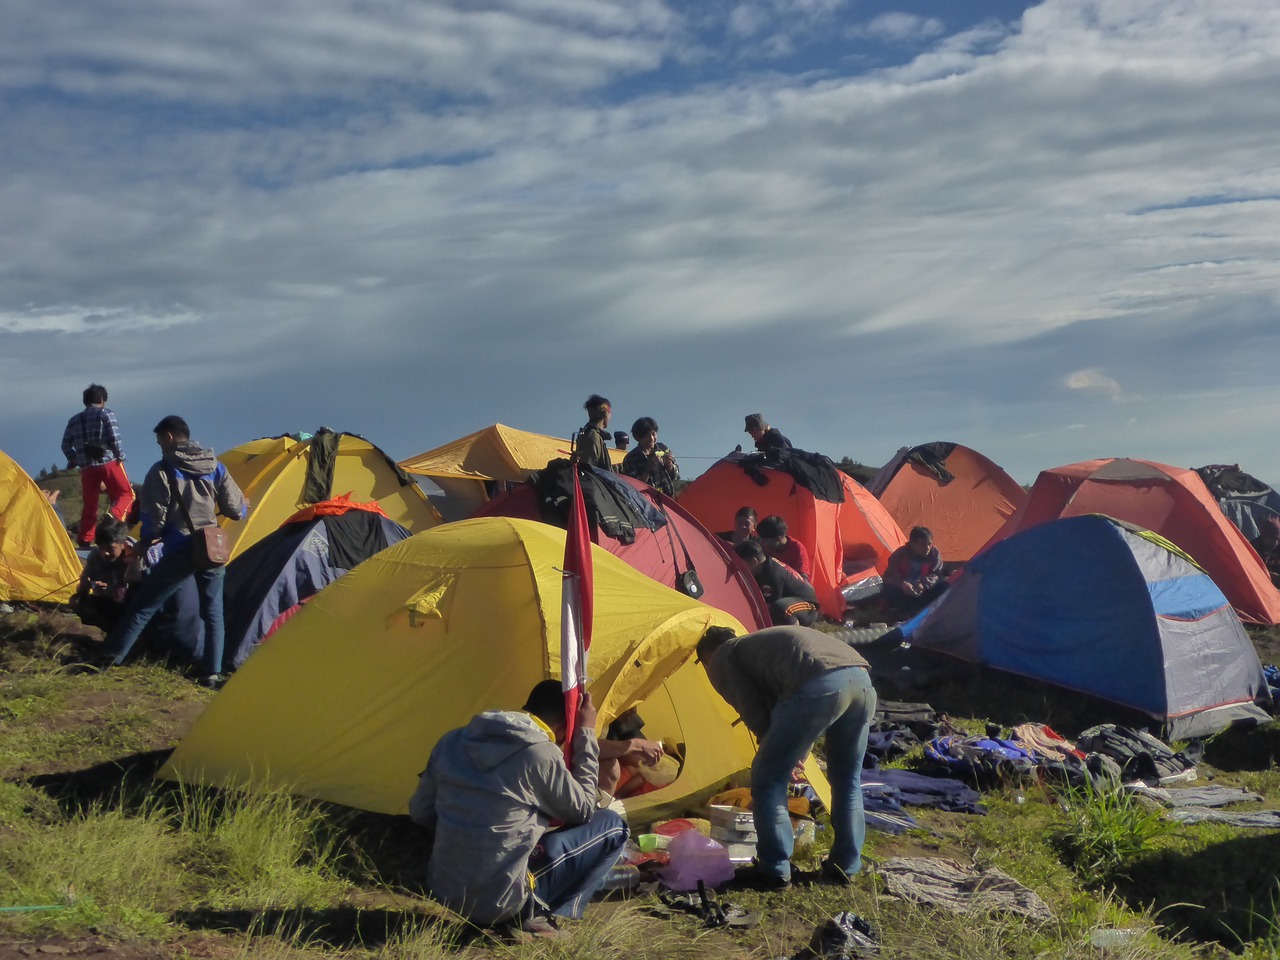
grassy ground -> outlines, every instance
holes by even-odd
[[[998,867],[1039,892],[1053,910],[1055,921],[1039,924],[1001,916],[955,917],[891,899],[873,871],[862,874],[852,889],[796,888],[781,894],[728,893],[722,897],[762,917],[751,930],[702,929],[689,915],[659,916],[657,896],[646,894],[597,902],[566,939],[508,944],[473,930],[420,895],[423,838],[404,818],[375,816],[281,795],[257,796],[178,787],[151,776],[212,695],[160,666],[141,665],[99,674],[73,665],[90,640],[71,618],[20,612],[0,619],[0,960],[43,953],[114,958],[563,958],[635,957],[765,960],[795,955],[822,921],[845,909],[871,920],[887,957],[963,960],[1100,957],[1092,941],[1098,929],[1136,930],[1131,939],[1104,951],[1109,958],[1185,958],[1241,954],[1251,960],[1280,957],[1279,832],[1246,832],[1211,826],[1173,827],[1136,804],[1010,786],[988,793],[986,817],[920,811],[921,829],[897,838],[871,833],[870,856],[947,856],[962,863]],[[883,657],[876,664],[877,684],[884,698],[927,700],[968,730],[1040,719],[1068,735],[1104,719],[1096,705],[992,674],[961,674],[936,664]],[[1255,731],[1228,733],[1210,743],[1200,773],[1219,783],[1247,786],[1280,807],[1280,722]],[[1280,637],[1273,631],[1254,638],[1272,662]]]

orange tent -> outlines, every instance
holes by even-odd
[[[844,503],[821,500],[783,469],[761,465],[756,457],[730,456],[721,460],[687,486],[678,496],[678,502],[712,532],[732,530],[736,511],[743,506],[753,506],[761,518],[776,514],[786,520],[790,535],[802,543],[810,554],[813,582],[823,614],[837,619],[843,614],[845,603],[840,587],[852,578],[882,572],[891,552],[906,541],[901,530],[876,499],[850,477],[838,471],[843,485]],[[743,467],[749,465],[755,468],[749,473]],[[762,485],[752,476],[764,479]]]
[[[994,462],[971,448],[959,444],[939,442],[900,450],[867,485],[905,533],[916,526],[928,527],[945,562],[966,562],[972,558],[1026,499],[1026,491]]]
[[[1280,596],[1255,550],[1223,513],[1195,471],[1144,460],[1130,459],[1100,459],[1067,465],[1041,472],[1023,504],[985,546],[983,550],[1019,531],[1061,517],[1101,514],[1145,528],[1163,536],[1191,556],[1223,592],[1243,620],[1263,624],[1280,624]]]

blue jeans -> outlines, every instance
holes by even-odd
[[[185,542],[166,548],[160,559],[134,594],[123,617],[106,640],[105,650],[117,665],[125,660],[143,631],[188,578],[194,576],[199,594],[200,614],[204,627],[204,639],[200,668],[203,675],[221,674],[225,631],[223,596],[225,567],[196,571],[193,565],[189,548]]]
[[[598,890],[620,854],[628,835],[627,823],[619,816],[610,810],[598,810],[586,824],[547,832],[540,840],[538,851],[530,858],[529,869],[534,879],[533,903],[527,908],[544,910],[558,916],[580,920],[587,904]]]
[[[849,876],[859,871],[865,831],[861,785],[861,773],[871,720],[878,700],[866,669],[848,667],[826,672],[808,681],[793,695],[777,704],[772,711],[769,728],[761,741],[751,769],[753,816],[757,837],[757,861],[763,873],[788,879],[795,837],[785,801],[793,769],[808,753],[819,736],[826,732],[827,774],[832,792],[831,821],[835,840],[828,858]]]

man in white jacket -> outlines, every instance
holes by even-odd
[[[597,807],[598,746],[595,733],[596,711],[588,694],[583,696],[573,739],[572,766],[566,765],[561,745],[566,731],[564,699],[559,681],[549,680],[535,685],[522,711],[485,711],[465,726],[446,733],[435,746],[410,803],[410,818],[433,833],[427,880],[433,896],[477,925],[494,926],[518,923],[528,932],[547,933],[554,929],[553,917],[579,918],[617,858],[628,836],[627,824],[618,814]]]

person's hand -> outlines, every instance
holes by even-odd
[[[637,738],[629,741],[627,750],[622,758],[635,761],[651,767],[665,754],[661,744],[653,741]]]
[[[578,728],[595,730],[597,717],[597,710],[588,691],[584,690],[580,701],[577,718]]]

